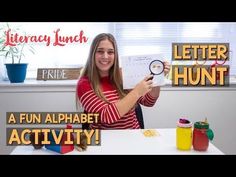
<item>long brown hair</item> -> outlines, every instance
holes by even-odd
[[[99,97],[106,102],[108,102],[106,98],[102,92],[100,86],[100,76],[97,68],[95,62],[95,54],[98,47],[101,41],[105,40],[109,40],[112,44],[114,48],[114,63],[112,67],[110,68],[109,72],[109,76],[111,83],[114,85],[121,99],[122,98],[126,95],[126,93],[123,89],[122,83],[122,79],[119,67],[118,50],[116,41],[113,35],[109,33],[102,33],[98,35],[97,35],[92,42],[90,49],[89,55],[85,66],[80,76],[80,77],[87,76],[91,84],[91,86],[94,91],[98,97]]]

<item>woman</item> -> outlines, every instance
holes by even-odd
[[[100,122],[95,124],[90,124],[90,128],[97,129],[138,129],[140,126],[135,113],[135,107],[137,103],[150,107],[154,105],[159,96],[160,91],[160,87],[153,87],[152,75],[148,75],[136,85],[134,89],[130,91],[126,91],[122,89],[122,78],[119,67],[117,44],[113,35],[107,33],[103,33],[96,36],[91,45],[89,56],[86,65],[77,84],[77,94],[78,100],[86,112],[91,113],[100,113]],[[169,64],[165,61],[165,73],[168,73],[170,68]]]

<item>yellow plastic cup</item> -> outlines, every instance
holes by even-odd
[[[177,122],[176,135],[176,143],[177,149],[182,150],[191,150],[192,144],[192,124],[191,122],[187,120],[186,122]]]

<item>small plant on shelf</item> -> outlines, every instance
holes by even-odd
[[[29,51],[30,52],[34,54],[35,52],[34,48],[30,45],[27,43],[23,42],[11,43],[10,45],[9,40],[15,37],[10,35],[13,33],[17,34],[24,33],[19,29],[21,28],[11,28],[9,24],[7,23],[5,24],[1,24],[0,29],[0,56],[5,60],[4,64],[5,63],[9,80],[13,83],[24,82],[26,75],[27,67],[28,63],[21,63],[23,57],[25,57],[25,53]],[[9,62],[9,58],[10,60],[12,62]]]

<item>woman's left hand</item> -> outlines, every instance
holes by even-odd
[[[148,93],[150,93],[152,97],[154,97],[158,98],[160,93],[160,86],[156,86],[151,88],[153,89]],[[162,62],[164,63],[164,75],[166,76],[170,71],[170,63],[166,61]]]
[[[169,73],[170,69],[170,63],[167,61],[162,62],[164,63],[164,74],[165,76]]]

